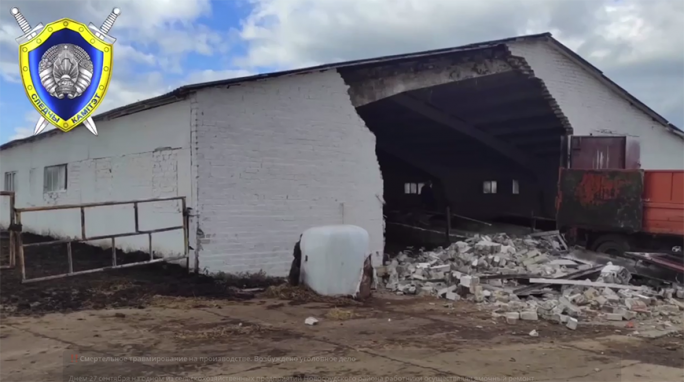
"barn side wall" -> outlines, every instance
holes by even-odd
[[[190,197],[190,101],[183,101],[96,124],[100,135],[95,136],[83,127],[70,132],[17,145],[0,151],[0,174],[16,171],[16,208],[133,200],[182,196]],[[22,213],[23,231],[63,238],[81,236],[80,209],[70,209]],[[133,205],[88,208],[85,212],[86,234],[90,237],[135,231]],[[141,204],[139,208],[139,229],[146,230],[181,225],[180,202],[160,202],[152,204]],[[164,255],[183,253],[183,237],[180,230],[166,233],[153,234],[153,249]],[[66,191],[44,192],[44,167],[66,164],[67,170]],[[148,250],[147,235],[117,239],[117,247],[129,250]],[[8,199],[0,196],[0,224],[6,227],[9,221]],[[93,243],[109,247],[110,240]]]
[[[283,276],[287,274],[292,258],[292,249],[302,231],[314,226],[337,224],[354,224],[365,228],[370,234],[372,252],[383,252],[383,219],[380,199],[383,193],[383,182],[375,152],[375,136],[367,128],[351,104],[347,86],[336,70],[251,82],[228,88],[210,88],[197,93],[194,113],[196,117],[196,169],[198,181],[199,268],[212,272],[265,272],[270,275]]]
[[[641,169],[684,169],[684,140],[666,130],[663,125],[655,121],[648,115],[629,103],[626,99],[608,87],[585,69],[545,42],[539,41],[521,41],[509,44],[512,53],[525,58],[532,68],[536,76],[542,79],[572,125],[575,135],[618,136],[626,136],[630,142],[635,142],[640,145],[641,159]]]

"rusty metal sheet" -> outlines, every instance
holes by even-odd
[[[620,232],[641,232],[643,219],[643,205],[642,196],[644,187],[643,170],[599,170],[561,169],[559,181],[557,204],[557,221],[560,227],[565,228],[573,227],[600,230],[606,230]]]
[[[578,169],[624,169],[626,164],[626,137],[594,136],[573,136],[571,139],[571,168]]]

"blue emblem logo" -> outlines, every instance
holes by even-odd
[[[34,135],[38,134],[51,124],[66,133],[82,123],[96,136],[98,132],[91,116],[101,104],[106,94],[112,73],[113,46],[116,39],[107,35],[121,11],[115,7],[100,28],[92,24],[87,26],[70,19],[62,19],[46,25],[39,24],[33,29],[18,9],[14,7],[11,12],[25,35],[16,39],[19,44],[19,59],[21,79],[27,95],[31,103],[41,116],[34,129]]]

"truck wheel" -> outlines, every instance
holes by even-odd
[[[619,256],[626,252],[630,251],[630,246],[628,242],[624,237],[619,236],[607,235],[609,236],[604,236],[597,239],[594,245],[594,251],[607,254],[613,256]]]

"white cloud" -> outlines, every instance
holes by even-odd
[[[524,34],[550,31],[560,40],[596,65],[629,91],[680,126],[684,115],[684,54],[684,2],[673,0],[493,0],[478,2],[460,0],[246,0],[253,10],[236,31],[220,33],[196,22],[200,17],[212,14],[211,0],[15,0],[11,5],[19,7],[32,24],[48,23],[62,16],[99,25],[115,5],[123,10],[111,33],[118,38],[115,50],[115,75],[104,103],[97,113],[167,92],[183,84],[211,81],[254,74],[265,68],[287,69],[330,62],[439,48]],[[0,79],[18,83],[17,48],[15,39],[22,33],[6,9],[0,12]],[[200,54],[231,69],[186,71],[183,59],[190,53]],[[245,56],[227,58],[225,54],[234,43],[247,43]],[[17,132],[32,134],[35,118],[17,127]]]
[[[0,61],[0,76],[3,80],[14,83],[21,83],[19,75],[19,68],[17,63],[10,62],[6,61]]]
[[[112,78],[104,102],[96,111],[95,115],[105,112],[112,109],[154,97],[170,91],[177,86],[177,82],[168,83],[161,72],[147,72],[122,79],[121,76]]]
[[[195,21],[200,17],[211,14],[211,0],[147,0],[143,1],[135,0],[16,0],[10,5],[17,6],[33,26],[42,21],[44,25],[62,17],[67,17],[86,24],[91,22],[99,27],[114,6],[123,10],[110,33],[118,39],[115,45],[114,64],[115,75],[112,80],[104,104],[95,113],[100,113],[123,105],[159,95],[181,85],[179,77],[172,81],[164,80],[166,74],[183,74],[183,60],[188,53],[193,52],[208,56],[227,51],[227,46],[222,35]],[[0,11],[0,78],[9,82],[20,83],[17,60],[18,48],[15,39],[23,33],[7,9]],[[15,130],[11,139],[32,135],[34,126],[38,118],[37,114],[16,126],[3,126],[3,129]]]
[[[24,116],[24,125],[20,127],[15,127],[13,135],[8,139],[11,140],[22,139],[33,135],[36,124],[41,116],[34,110],[27,112]],[[51,130],[55,128],[52,124],[45,128],[45,131]]]
[[[195,83],[209,82],[214,81],[248,76],[256,74],[256,72],[245,70],[239,69],[234,70],[207,70],[197,71],[190,74],[186,79],[186,83],[190,84]]]
[[[376,56],[457,45],[467,42],[512,36],[524,31],[535,10],[544,8],[545,0],[494,0],[479,2],[460,0],[377,0],[373,1],[345,0],[252,0],[254,10],[244,23],[240,36],[251,45],[243,63],[250,66],[270,66],[291,67],[337,60]],[[507,19],[505,23],[487,22],[493,18],[505,15]]]
[[[211,0],[184,0],[180,1],[162,0],[84,0],[80,1],[66,0],[16,0],[12,5],[17,6],[32,25],[42,22],[44,25],[62,17],[68,17],[87,24],[91,22],[99,27],[114,6],[123,10],[109,34],[118,38],[115,48],[117,65],[131,63],[153,66],[158,64],[153,54],[134,48],[133,44],[148,48],[158,50],[158,55],[177,64],[165,66],[171,68],[177,68],[184,55],[190,52],[196,52],[207,56],[225,51],[224,36],[196,22],[197,18],[211,13]],[[17,71],[16,58],[18,49],[15,39],[22,34],[10,13],[3,10],[0,14],[0,76],[8,80],[17,80]]]
[[[684,2],[675,0],[553,0],[492,0],[486,1],[446,0],[248,0],[255,7],[240,29],[240,35],[248,45],[247,53],[234,62],[247,68],[274,67],[285,69],[323,63],[454,46],[526,34],[551,31],[554,36],[597,66],[636,96],[677,123],[682,124],[684,97],[684,54]]]
[[[137,50],[131,46],[122,44],[117,44],[114,48],[114,56],[115,60],[124,62],[127,61],[133,63],[139,64],[143,64],[149,66],[154,66],[157,61],[156,56],[150,53],[145,53]]]
[[[181,30],[172,30],[159,37],[155,42],[161,47],[163,51],[169,54],[180,54],[190,52],[195,52],[209,57],[219,50],[225,52],[225,46],[222,35],[203,25],[198,26],[189,26]]]
[[[10,135],[9,141],[26,138],[32,135],[33,135],[34,128],[22,127],[18,127],[14,129],[14,133],[11,137]]]

